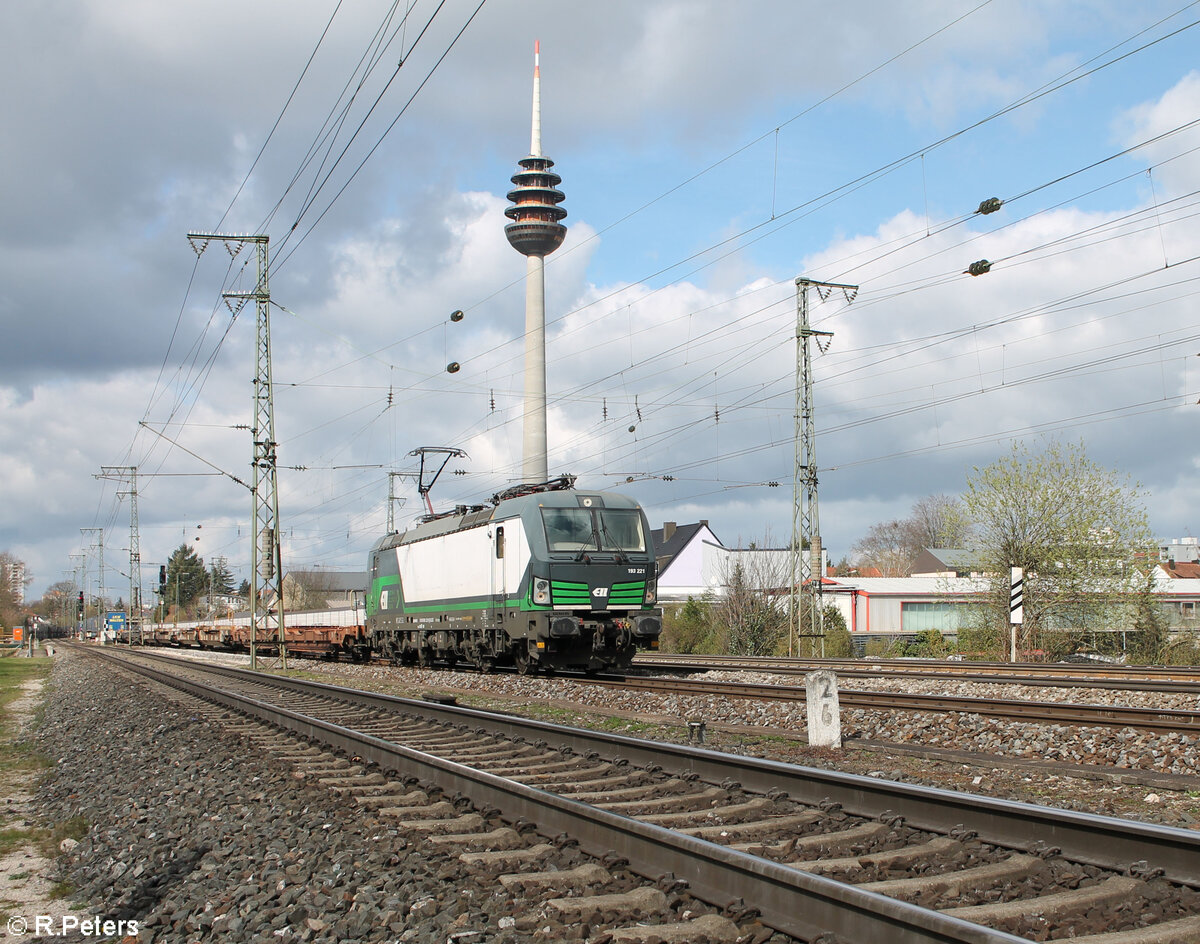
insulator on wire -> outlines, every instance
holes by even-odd
[[[456,310],[451,313],[450,317],[450,321],[455,322],[459,322],[463,320],[464,316],[464,312],[461,310]]]
[[[986,259],[982,259],[970,264],[968,269],[963,272],[972,276],[978,276],[990,272],[992,263]]]
[[[992,197],[981,202],[975,213],[985,215],[998,211],[1003,206],[1003,201],[996,197]]]
[[[461,365],[457,362],[451,362],[446,366],[446,371],[451,374],[456,373],[460,370]]]

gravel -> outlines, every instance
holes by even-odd
[[[414,696],[428,690],[451,691],[466,699],[527,713],[573,706],[568,722],[587,725],[612,715],[632,719],[630,731],[650,722],[677,727],[695,719],[707,722],[711,739],[720,725],[739,732],[762,731],[764,740],[747,749],[752,753],[866,774],[1189,827],[1200,827],[1200,736],[1097,726],[1066,726],[955,713],[927,713],[841,708],[843,736],[919,751],[931,748],[973,755],[972,767],[877,753],[861,763],[853,751],[799,750],[780,743],[776,735],[802,736],[807,726],[804,702],[756,701],[716,695],[679,696],[614,689],[575,679],[423,670],[388,666],[292,660],[290,666],[336,683]],[[930,694],[1191,709],[1200,708],[1194,695],[1085,688],[1027,686],[906,677],[897,679],[848,679],[842,687]],[[795,686],[795,677],[756,672],[715,671],[698,678]],[[1175,789],[1138,787],[1137,773],[1187,777]],[[247,656],[182,650],[173,654],[237,665],[248,664]],[[1088,771],[1130,772],[1131,787],[1082,777]],[[1081,777],[1068,776],[1070,770],[1037,771],[1028,761],[1081,766]],[[713,742],[722,750],[742,751],[737,738]]]
[[[440,852],[324,788],[303,782],[288,765],[250,750],[195,708],[173,702],[79,656],[56,659],[52,691],[38,739],[40,748],[57,763],[39,796],[41,814],[48,823],[82,815],[90,825],[86,836],[61,858],[62,878],[74,886],[83,911],[111,921],[138,921],[137,944],[187,944],[202,940],[252,942],[411,942],[415,944],[469,944],[486,939],[491,944],[573,939],[577,931],[546,917],[539,901],[497,887],[494,877],[472,875],[457,859],[458,850]]]
[[[1073,726],[1006,720],[974,714],[894,712],[842,707],[841,718],[844,736],[965,751],[1012,759],[1026,758],[1076,764],[1103,765],[1193,776],[1200,768],[1200,736],[1097,726]],[[806,730],[806,705],[802,702],[756,701],[717,695],[663,695],[608,688],[576,679],[402,670],[409,685],[432,687],[450,685],[473,692],[500,695],[532,703],[564,699],[585,707],[675,719],[798,732]],[[896,680],[852,680],[843,687],[914,693],[1200,710],[1200,699],[1192,695],[973,683],[905,678]],[[379,681],[397,677],[398,670],[386,667],[315,663],[304,666],[328,674]],[[780,675],[719,671],[696,676],[699,680],[732,681],[779,685]]]

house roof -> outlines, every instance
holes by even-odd
[[[976,552],[962,548],[924,548],[913,563],[913,573],[952,572],[962,575],[983,570],[979,556]]]
[[[651,538],[660,573],[679,552],[683,550],[700,531],[708,528],[708,522],[703,520],[693,524],[677,525],[673,522],[665,522],[663,528],[651,530]]]
[[[1159,565],[1167,574],[1170,578],[1185,579],[1200,578],[1200,563],[1194,562],[1172,562],[1162,561]]]

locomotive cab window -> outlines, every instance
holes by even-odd
[[[635,509],[543,508],[543,521],[550,552],[611,551],[644,552],[647,545],[640,513]]]
[[[495,557],[501,560],[505,555],[505,543],[504,530],[503,526],[498,526],[495,531]]]

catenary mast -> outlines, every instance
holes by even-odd
[[[544,257],[561,246],[567,229],[560,221],[568,214],[559,204],[566,197],[557,187],[562,178],[551,170],[554,162],[542,154],[541,141],[539,42],[535,40],[531,145],[530,155],[518,162],[522,169],[512,176],[513,189],[506,195],[513,204],[504,213],[511,221],[505,227],[506,236],[512,246],[527,257],[522,482],[540,483],[548,480],[546,398],[545,318]]]

